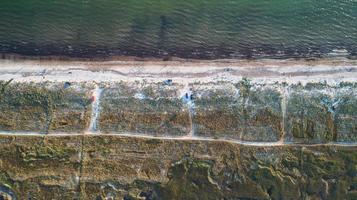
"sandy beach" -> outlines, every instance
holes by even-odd
[[[157,61],[153,60],[149,61],[122,60],[104,61],[80,61],[46,60],[24,60],[20,59],[10,60],[8,59],[0,60],[0,80],[6,80],[13,79],[20,82],[59,81],[87,82],[91,81],[98,82],[104,82],[133,81],[144,80],[150,82],[158,82],[168,79],[172,79],[177,82],[184,83],[196,82],[229,81],[236,82],[244,77],[248,78],[257,83],[271,82],[276,82],[299,83],[303,84],[307,82],[326,82],[332,84],[348,81],[356,81],[357,77],[357,60],[341,59],[292,60],[210,60],[164,61]]]

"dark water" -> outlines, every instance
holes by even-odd
[[[61,55],[79,57],[95,57],[120,55],[169,57],[174,56],[189,58],[228,58],[330,56],[336,54],[357,55],[357,0],[0,0],[0,53],[18,53],[26,55]]]

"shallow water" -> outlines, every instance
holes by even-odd
[[[329,56],[338,55],[357,56],[357,0],[198,0],[67,0],[63,1],[55,0],[0,0],[0,53],[18,53],[26,55],[59,55],[79,57],[93,57],[127,55],[164,57],[175,56],[187,58],[214,58],[289,57]]]

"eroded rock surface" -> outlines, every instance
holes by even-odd
[[[79,186],[81,163],[81,146],[82,138],[74,136],[68,137],[64,136],[60,137],[46,137],[24,136],[5,136],[0,136],[0,195],[10,196],[14,199],[79,199]],[[5,190],[1,189],[2,188],[8,188]]]
[[[219,141],[199,141],[185,140],[155,139],[108,135],[82,136],[0,136],[1,143],[0,148],[0,176],[1,188],[5,188],[19,199],[104,199],[108,198],[117,199],[353,199],[357,198],[357,178],[357,162],[356,147],[327,145],[313,146],[305,146],[293,145],[262,147],[237,144]]]

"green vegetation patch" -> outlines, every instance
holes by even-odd
[[[106,132],[130,132],[157,135],[186,135],[190,130],[190,125],[189,110],[180,97],[179,90],[182,86],[178,85],[165,85],[161,83],[142,84],[136,83],[118,83],[118,84],[104,90],[100,106],[101,106],[100,122],[99,126],[101,131]]]
[[[90,117],[90,109],[91,107],[89,97],[90,93],[87,87],[79,84],[66,88],[64,83],[56,83],[44,82],[42,83],[12,83],[3,88],[0,97],[0,108],[2,112],[0,114],[0,130],[7,131],[36,132],[46,133],[51,132],[79,132],[84,130],[89,123]]]
[[[288,140],[297,142],[308,143],[321,143],[335,141],[351,142],[356,141],[357,129],[357,108],[356,87],[352,84],[345,83],[335,86],[328,85],[325,83],[310,83],[305,86],[299,85],[294,85],[289,88],[289,96],[287,105],[285,129],[286,129]]]
[[[214,137],[240,139],[250,141],[275,141],[279,140],[282,133],[282,115],[281,104],[282,96],[279,90],[279,86],[263,86],[251,84],[248,79],[244,79],[235,85],[231,83],[209,84],[193,84],[195,109],[193,123],[194,121],[195,134],[202,136],[212,136]]]

